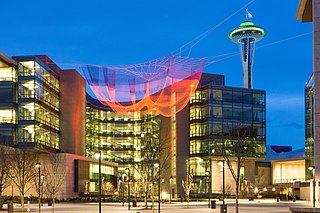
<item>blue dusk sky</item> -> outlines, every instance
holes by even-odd
[[[239,51],[238,46],[228,39],[227,34],[245,20],[245,8],[235,15],[234,13],[250,2],[247,7],[254,18],[253,22],[257,25],[264,27],[268,33],[264,39],[257,43],[257,47],[263,47],[256,50],[255,58],[253,66],[253,88],[267,90],[267,145],[292,145],[295,149],[304,147],[304,86],[312,71],[312,24],[299,22],[295,20],[299,0],[271,0],[267,1],[231,0],[216,1],[210,0],[163,0],[159,1],[151,0],[93,0],[89,1],[79,0],[61,0],[47,1],[33,0],[31,1],[3,1],[0,15],[2,22],[2,28],[0,36],[0,50],[9,56],[18,55],[46,54],[62,68],[76,68],[81,64],[97,64],[101,65],[116,64],[128,64],[144,62],[170,53],[209,29],[216,27],[212,32],[193,47],[190,56],[199,58],[215,56]],[[242,70],[240,56],[236,56],[216,62],[205,68],[204,72],[225,75],[227,86],[242,87]]]

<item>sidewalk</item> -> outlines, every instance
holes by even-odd
[[[310,204],[305,201],[298,201],[293,203],[292,201],[283,202],[278,202],[278,203],[274,200],[269,200],[249,201],[243,200],[239,202],[239,208],[240,212],[249,213],[289,213],[289,206],[306,206]],[[216,209],[208,208],[208,202],[189,202],[189,208],[187,208],[187,203],[185,202],[183,203],[161,204],[160,213],[175,213],[179,212],[184,213],[220,213],[220,206],[223,202],[216,202]],[[84,213],[98,212],[98,203],[59,203],[55,205],[55,213],[71,213],[75,212],[80,213]],[[122,213],[126,212],[141,213],[153,213],[152,209],[144,209],[143,203],[139,202],[137,207],[131,207],[130,212],[128,209],[127,202],[123,207],[121,203],[102,203],[102,212],[109,213]],[[39,212],[38,204],[27,204],[24,211],[35,212]],[[226,200],[228,213],[235,212],[235,204],[234,200]],[[46,213],[52,212],[52,206],[47,206],[49,205],[45,204],[41,208],[41,212]],[[18,204],[14,204],[14,212],[21,212],[21,206]],[[154,212],[158,213],[158,203],[155,203],[155,208]],[[2,212],[7,212],[7,210],[3,210]],[[6,208],[6,205],[3,206]]]

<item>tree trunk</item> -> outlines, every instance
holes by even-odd
[[[154,213],[154,183],[152,180],[152,213]]]
[[[187,208],[189,208],[189,193],[187,196]]]
[[[21,207],[23,213],[24,211],[24,193],[21,193]]]
[[[144,204],[145,208],[147,209],[148,208],[147,203],[147,199],[148,193],[149,192],[145,191]]]
[[[144,205],[146,209],[148,208],[147,204],[148,192],[148,182],[146,182],[145,185],[145,194],[144,201]]]
[[[53,196],[52,208],[52,212],[54,213],[55,211],[55,196]]]
[[[239,193],[239,189],[240,175],[241,159],[242,158],[238,157],[237,167],[237,171],[236,186],[236,206],[235,204],[236,209],[236,213],[239,213],[238,199]]]
[[[239,208],[238,204],[238,200],[239,190],[239,183],[238,185],[239,181],[237,179],[236,192],[236,213],[240,212],[239,211],[238,206]]]
[[[2,191],[0,194],[0,210],[4,209],[3,208],[3,204]]]

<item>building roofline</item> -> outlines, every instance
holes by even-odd
[[[13,66],[17,65],[17,62],[12,59],[6,55],[2,52],[0,50],[0,60],[2,61],[9,66]]]
[[[289,162],[296,161],[305,160],[305,157],[299,157],[295,158],[287,158],[279,159],[271,160],[271,163],[276,162]]]
[[[47,70],[54,74],[57,77],[59,77],[62,70],[59,66],[52,61],[47,55],[28,55],[24,56],[14,56],[12,57],[14,61],[21,62],[30,60],[34,60],[42,66]]]
[[[304,87],[309,87],[313,86],[314,77],[313,73],[312,73],[309,78],[305,85],[307,85]]]
[[[311,22],[313,21],[312,8],[312,0],[300,0],[296,16],[296,20],[301,20],[303,22]]]

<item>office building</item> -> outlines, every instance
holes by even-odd
[[[223,76],[215,76],[216,80],[209,82],[202,82],[190,100],[190,170],[194,177],[194,184],[193,189],[201,193],[221,193],[221,166],[218,165],[218,161],[221,160],[226,156],[235,162],[237,155],[237,149],[246,149],[241,157],[247,160],[241,169],[242,182],[245,178],[248,182],[255,183],[255,169],[254,162],[265,158],[266,136],[266,96],[265,91],[250,89],[224,86],[224,80]],[[227,177],[228,183],[233,183],[230,172],[227,172]],[[214,77],[206,74],[202,78]],[[239,146],[240,143],[245,143],[244,147]],[[226,146],[222,145],[225,142]]]
[[[254,162],[265,157],[266,127],[265,120],[266,116],[265,91],[242,88],[227,87],[224,83],[224,76],[204,73],[200,83],[190,102],[184,109],[170,117],[149,113],[142,110],[129,115],[123,115],[113,112],[110,107],[104,105],[86,93],[86,83],[83,77],[75,70],[62,70],[51,59],[44,55],[22,56],[10,58],[1,53],[0,74],[0,124],[1,144],[14,147],[29,148],[39,151],[45,155],[49,153],[58,153],[63,158],[68,171],[66,179],[71,184],[64,184],[61,197],[73,197],[85,195],[96,194],[98,189],[98,165],[94,157],[101,151],[103,162],[102,174],[107,194],[113,193],[120,190],[121,181],[128,180],[124,175],[128,175],[126,169],[130,169],[130,178],[135,182],[132,186],[134,195],[143,196],[142,177],[142,171],[152,169],[153,176],[150,181],[163,179],[162,190],[172,194],[172,198],[183,197],[184,193],[181,183],[186,178],[187,160],[190,166],[190,172],[194,178],[192,190],[192,195],[202,194],[221,193],[221,173],[216,161],[223,158],[217,145],[225,140],[230,146],[228,154],[231,159],[237,138],[246,138],[250,152],[246,157],[248,161],[241,170],[242,177],[254,183]],[[158,162],[162,166],[158,168],[153,167]],[[229,173],[226,178],[233,183]]]
[[[13,147],[33,150],[39,154],[39,158],[46,162],[46,154],[55,153],[67,153],[58,155],[64,159],[63,163],[67,167],[66,180],[68,184],[63,184],[63,189],[61,189],[60,198],[73,197],[85,192],[84,182],[87,182],[92,192],[97,192],[97,160],[84,157],[85,143],[85,104],[86,94],[85,81],[77,71],[73,70],[61,70],[51,59],[44,55],[22,56],[10,58],[0,53],[0,93],[1,97],[0,110],[0,144]],[[116,187],[117,167],[117,163],[103,162],[103,174],[107,180],[112,180],[114,187]],[[76,167],[78,161],[85,162],[87,166],[83,168]]]
[[[301,20],[303,22],[313,22],[313,69],[312,71],[313,75],[312,80],[309,81],[306,87],[306,91],[310,86],[310,90],[312,88],[313,97],[305,100],[314,102],[312,111],[310,111],[310,103],[306,102],[306,107],[309,107],[305,109],[307,113],[311,113],[309,117],[310,118],[306,123],[306,135],[312,133],[313,135],[313,141],[310,141],[310,137],[307,138],[306,143],[306,167],[310,166],[314,166],[315,172],[315,179],[319,180],[320,176],[320,125],[319,127],[320,119],[320,107],[319,103],[320,95],[320,80],[319,78],[320,68],[320,7],[320,0],[300,0],[296,17],[297,20]],[[309,170],[306,174],[309,180],[311,176],[312,171]]]

